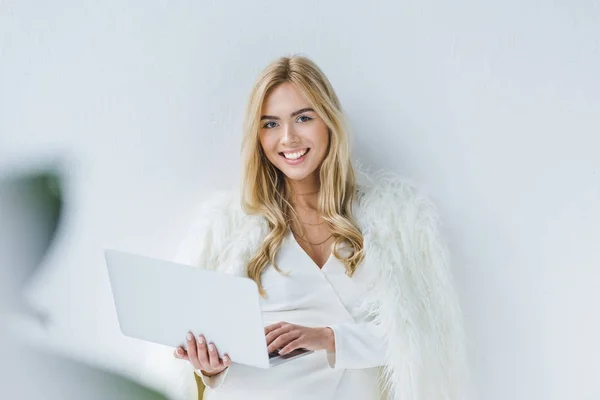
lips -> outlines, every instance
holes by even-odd
[[[311,148],[306,148],[304,149],[295,150],[291,151],[281,152],[279,154],[284,162],[289,165],[292,166],[298,165],[304,162]]]
[[[306,149],[301,149],[283,152],[278,153],[285,158],[287,160],[288,160],[292,161],[297,160],[305,156],[310,150],[310,148],[304,148]]]

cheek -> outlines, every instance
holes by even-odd
[[[322,154],[326,155],[329,145],[329,133],[328,129],[326,125],[323,125],[322,129],[321,129],[317,138],[317,142]]]
[[[304,126],[300,125],[296,130],[315,147],[317,147],[319,153],[326,152],[329,144],[329,133],[327,125],[324,122],[320,121],[313,124]]]
[[[273,153],[277,150],[275,150],[276,143],[271,137],[270,139],[268,135],[260,135],[259,139],[261,148],[262,148],[263,152],[269,160],[274,161],[276,154]]]
[[[265,154],[268,154],[269,150],[269,143],[268,139],[266,135],[261,134],[259,137],[260,146],[261,146]]]
[[[323,135],[322,144],[325,149],[326,152],[329,146],[330,138],[330,137],[328,129],[326,128],[324,133]]]

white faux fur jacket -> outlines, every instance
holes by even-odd
[[[365,258],[358,268],[368,275],[368,297],[363,299],[362,306],[374,314],[374,323],[382,324],[387,335],[387,363],[381,370],[380,377],[383,389],[382,399],[399,400],[462,400],[470,398],[469,379],[461,310],[449,266],[447,248],[441,235],[437,212],[431,202],[411,183],[392,174],[381,172],[365,172],[359,169],[357,173],[357,202],[354,208],[354,217],[364,237]],[[187,264],[245,276],[247,263],[269,230],[266,221],[262,216],[248,216],[241,209],[238,196],[221,194],[202,204],[176,261]],[[152,348],[144,373],[147,380],[157,379],[162,382],[164,390],[179,398],[197,398],[196,387],[192,369],[187,362],[174,359],[171,350]]]

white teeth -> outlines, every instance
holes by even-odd
[[[286,153],[284,152],[283,154],[286,159],[289,159],[294,160],[299,158],[306,154],[307,150],[306,148],[305,150],[304,150],[300,152],[290,153]]]

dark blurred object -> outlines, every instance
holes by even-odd
[[[59,175],[52,170],[40,171],[23,172],[17,176],[9,176],[0,180],[0,259],[3,275],[9,275],[10,286],[6,287],[0,300],[14,311],[18,311],[29,314],[40,322],[46,322],[44,317],[39,313],[28,308],[21,295],[23,288],[36,272],[54,239],[60,220],[63,208],[61,181]]]
[[[29,279],[43,258],[55,235],[63,208],[61,181],[57,173],[50,171],[33,172],[17,177],[9,177],[0,183],[0,205],[6,201],[19,208],[19,217],[30,216],[35,226],[35,235],[28,242],[22,244],[27,246],[27,251],[30,255],[30,265],[26,268],[20,268],[17,274],[25,279]],[[26,221],[29,225],[32,221]]]
[[[65,193],[60,175],[55,169],[25,171],[0,179],[0,312],[39,322],[45,320],[28,306],[22,295],[23,289],[40,266],[50,246],[54,243],[66,202],[62,199]],[[27,343],[26,334],[19,337],[10,334],[7,323],[10,319],[0,314],[0,399],[36,399],[41,398],[50,400],[91,399],[165,399],[166,397],[127,378],[91,365],[55,353],[43,348],[39,342],[36,346]]]

